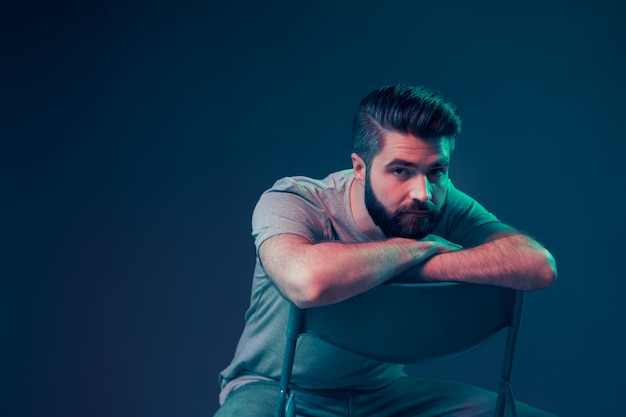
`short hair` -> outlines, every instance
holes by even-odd
[[[414,87],[403,84],[385,86],[371,92],[362,99],[353,121],[353,127],[352,150],[362,158],[366,164],[370,164],[373,158],[381,151],[384,144],[384,132],[393,131],[404,134],[410,134],[425,140],[434,140],[442,138],[448,138],[453,146],[456,138],[461,131],[461,118],[459,112],[453,104],[443,99],[438,93],[434,92],[423,86]]]

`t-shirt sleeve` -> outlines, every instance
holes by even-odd
[[[256,205],[252,217],[252,233],[257,251],[264,241],[273,236],[286,233],[299,235],[313,242],[324,240],[327,221],[327,216],[322,208],[313,201],[309,196],[284,189],[277,189],[273,188],[263,193]]]
[[[487,224],[497,230],[500,226],[503,230],[509,228],[499,220],[497,217],[486,209],[478,202],[463,192],[450,185],[447,196],[445,213],[441,223],[434,233],[450,241],[461,245],[465,247],[473,245],[471,234]]]

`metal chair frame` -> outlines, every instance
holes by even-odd
[[[286,340],[276,412],[277,417],[295,417],[295,400],[290,385],[298,337],[305,333],[365,357],[394,363],[409,364],[429,363],[463,355],[477,348],[501,331],[507,329],[507,335],[495,413],[495,417],[503,417],[506,408],[516,417],[515,406],[510,380],[516,341],[522,313],[524,292],[498,286],[453,283],[403,284],[395,283],[380,286],[347,300],[327,306],[301,309],[291,303],[286,334]]]

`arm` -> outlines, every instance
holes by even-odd
[[[324,242],[314,244],[304,237],[292,234],[279,234],[268,239],[259,247],[259,256],[264,269],[283,294],[297,305],[304,308],[338,302],[356,295],[374,287],[437,254],[457,249],[456,245],[438,240],[427,240],[417,241],[410,239],[396,238],[376,242],[358,243]]]
[[[425,281],[452,281],[503,286],[525,291],[541,289],[547,287],[553,283],[557,275],[555,261],[551,253],[533,239],[501,224],[495,229],[488,225],[476,231],[472,239],[473,243],[469,248],[452,253],[445,253],[432,257],[416,268]]]

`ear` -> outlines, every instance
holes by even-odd
[[[367,170],[365,163],[361,157],[355,153],[351,154],[352,163],[356,179],[363,186],[365,182],[366,168]]]

